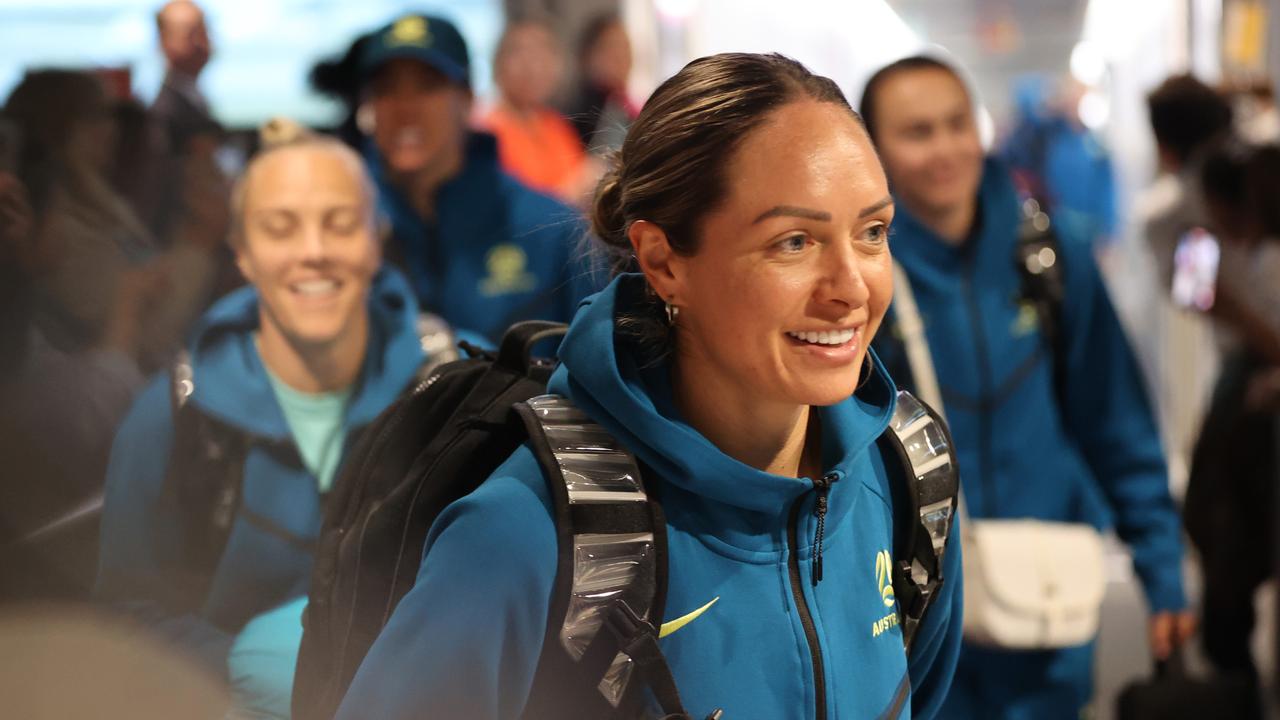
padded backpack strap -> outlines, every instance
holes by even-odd
[[[556,705],[573,716],[626,717],[642,698],[647,687],[668,715],[684,715],[669,668],[658,647],[654,618],[662,617],[666,578],[665,525],[645,489],[636,460],[610,434],[564,398],[546,394],[516,405],[548,480],[556,506],[560,559],[543,655],[527,715],[567,717],[552,709]]]
[[[173,435],[161,498],[166,513],[171,513],[181,534],[181,541],[161,550],[162,565],[169,577],[173,598],[169,601],[178,608],[197,609],[203,605],[230,535],[241,502],[244,462],[250,440],[247,435],[206,415],[189,402],[196,388],[191,354],[186,349],[179,351],[170,367],[170,381]]]
[[[945,579],[943,575],[943,560],[956,512],[959,479],[953,446],[945,421],[927,405],[905,391],[898,391],[895,410],[885,436],[901,460],[906,481],[906,507],[897,514],[911,524],[905,533],[906,548],[896,555],[893,566],[893,585],[898,604],[905,645],[909,653],[919,625]]]
[[[1023,203],[1014,260],[1021,279],[1020,299],[1034,307],[1047,350],[1051,353],[1054,382],[1060,403],[1066,396],[1066,365],[1067,351],[1063,315],[1065,291],[1061,243],[1049,217],[1041,208],[1037,201],[1029,199]]]

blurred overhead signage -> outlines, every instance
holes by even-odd
[[[1223,8],[1223,31],[1222,44],[1224,73],[1235,80],[1259,78],[1266,74],[1268,17],[1267,0],[1225,0]]]
[[[990,54],[1003,55],[1015,52],[1022,47],[1022,30],[1010,12],[1010,15],[994,17],[979,23],[978,34],[984,51]]]

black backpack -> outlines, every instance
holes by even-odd
[[[1040,326],[1043,343],[1039,352],[1030,357],[1024,366],[1010,375],[1012,379],[996,390],[993,398],[978,400],[971,398],[955,398],[957,405],[997,404],[1015,389],[1017,384],[1047,355],[1050,362],[1055,393],[1062,408],[1067,395],[1065,378],[1067,351],[1063,315],[1065,288],[1061,243],[1049,217],[1035,199],[1025,199],[1021,207],[1022,215],[1011,260],[1018,274],[1020,286],[1017,302],[1033,310]],[[872,346],[900,388],[913,392],[918,387],[908,359],[903,334],[893,310],[886,317],[884,328],[874,338]]]
[[[481,354],[443,366],[416,390],[384,412],[355,451],[336,485],[321,535],[294,684],[292,714],[300,720],[331,719],[362,661],[396,606],[415,583],[427,534],[436,516],[450,503],[474,490],[526,440],[546,475],[555,510],[559,557],[545,641],[524,718],[638,718],[656,701],[664,718],[686,718],[672,674],[659,648],[654,619],[663,617],[667,576],[666,533],[657,487],[647,488],[635,458],[566,399],[544,393],[554,362],[529,357],[536,342],[563,334],[564,325],[531,320],[509,328],[496,354]],[[942,581],[942,558],[953,517],[958,483],[946,428],[939,418],[911,396],[901,393],[891,431],[882,436],[900,459],[909,481],[900,483],[894,498],[903,520],[895,523],[894,585],[907,647]],[[586,542],[601,543],[586,562],[618,563],[632,568],[607,592],[574,588],[575,548]],[[900,709],[908,694],[901,691],[894,705]]]

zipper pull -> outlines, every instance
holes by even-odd
[[[828,473],[813,482],[816,494],[815,504],[813,513],[816,518],[816,526],[811,577],[812,585],[816,587],[823,577],[823,546],[825,527],[825,518],[828,508],[829,492],[831,487],[840,477],[834,473]]]

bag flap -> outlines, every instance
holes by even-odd
[[[1013,612],[1038,615],[1048,611],[1067,614],[1094,612],[1102,601],[1106,583],[1103,542],[1100,534],[1089,525],[1031,520],[975,520],[969,524],[964,540],[967,576],[972,572],[970,566],[980,571],[981,577],[973,579],[983,582],[993,600]]]

